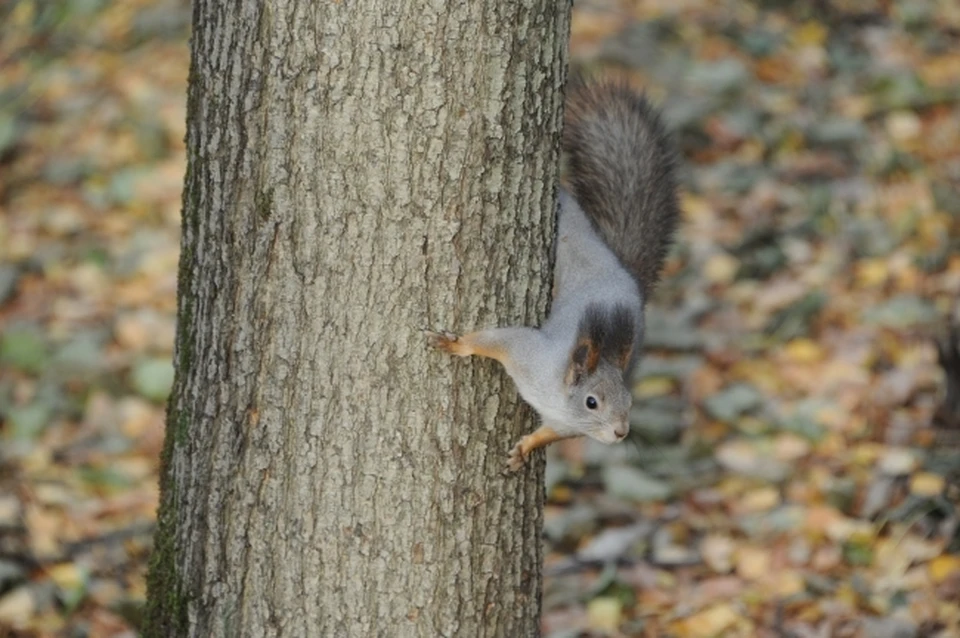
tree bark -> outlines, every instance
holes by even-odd
[[[531,411],[520,404],[510,381],[492,362],[452,360],[425,348],[421,327],[457,329],[540,321],[548,296],[569,3],[550,0],[481,0],[459,3],[418,0],[241,0],[230,3],[195,0],[188,110],[188,166],[185,184],[174,390],[169,403],[156,542],[148,580],[147,636],[537,636],[541,571],[542,460],[509,479],[499,475],[512,442],[531,427]]]

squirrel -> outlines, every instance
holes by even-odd
[[[678,158],[657,112],[644,97],[623,82],[611,80],[591,81],[577,80],[567,86],[562,147],[567,156],[570,190],[560,189],[552,308],[543,326],[495,328],[465,334],[425,331],[429,345],[454,355],[488,357],[499,361],[514,381],[522,398],[538,412],[542,423],[536,431],[521,438],[508,454],[507,471],[519,471],[532,451],[561,439],[585,435],[608,445],[623,440],[629,432],[632,377],[643,341],[645,304],[656,285],[679,218],[675,174]]]

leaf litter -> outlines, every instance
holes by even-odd
[[[590,71],[612,68],[641,84],[663,109],[683,154],[684,224],[650,315],[648,352],[641,366],[631,440],[615,448],[571,440],[549,449],[543,632],[545,636],[810,636],[960,636],[960,446],[955,355],[943,325],[958,319],[960,291],[960,13],[948,2],[775,3],[584,0],[574,7],[572,65]],[[176,0],[38,2],[14,0],[0,9],[0,498],[0,628],[22,635],[136,636],[155,514],[165,395],[170,387],[184,135],[188,7]]]

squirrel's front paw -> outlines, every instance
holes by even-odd
[[[447,331],[441,331],[439,332],[425,329],[423,332],[427,339],[427,343],[431,346],[438,349],[443,350],[452,354],[460,354],[459,350],[457,346],[459,338],[457,334]]]
[[[504,472],[505,474],[517,472],[526,464],[526,457],[524,453],[524,448],[522,442],[518,442],[511,450],[508,457],[506,468]]]

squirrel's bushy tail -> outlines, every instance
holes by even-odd
[[[612,250],[637,279],[644,291],[649,292],[657,283],[679,217],[675,179],[676,155],[657,113],[644,97],[622,82],[607,80],[595,82],[577,80],[568,85],[563,145],[568,155],[569,178],[575,198]]]

